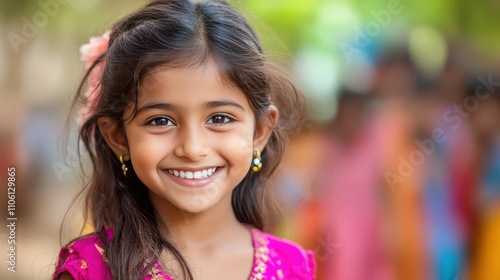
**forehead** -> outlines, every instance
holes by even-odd
[[[170,67],[166,66],[157,68],[144,77],[140,84],[139,91],[138,105],[152,99],[158,99],[163,100],[167,99],[172,101],[189,100],[192,102],[202,101],[206,99],[221,98],[231,98],[239,101],[248,103],[246,96],[239,88],[224,80],[219,69],[215,63],[208,62],[198,66],[188,67]]]

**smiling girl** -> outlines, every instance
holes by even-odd
[[[162,0],[153,2],[117,23],[111,31],[82,48],[89,70],[82,83],[74,104],[83,99],[87,104],[80,110],[80,138],[90,156],[94,174],[86,186],[86,211],[95,233],[78,238],[62,248],[53,279],[282,279],[314,279],[315,267],[312,253],[290,242],[262,232],[275,208],[270,197],[268,179],[282,158],[287,133],[299,127],[305,110],[303,97],[287,76],[271,65],[264,55],[260,42],[244,18],[225,2],[213,1]],[[89,88],[82,94],[85,85]]]

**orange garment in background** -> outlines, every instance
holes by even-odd
[[[302,195],[300,202],[285,213],[284,221],[274,230],[274,233],[279,236],[298,243],[305,249],[314,251],[316,260],[317,280],[327,279],[321,277],[325,268],[325,263],[322,256],[332,250],[326,244],[327,240],[322,235],[324,225],[322,216],[323,212],[315,194],[313,188],[317,181],[318,171],[324,151],[324,135],[319,129],[305,130],[292,138],[285,154],[283,160],[275,174],[274,181],[280,183],[280,177],[292,175],[294,180],[296,180]]]
[[[385,130],[382,134],[384,138],[384,158],[387,162],[387,171],[402,177],[403,181],[394,181],[390,184],[386,177],[387,173],[383,174],[386,185],[385,192],[387,197],[389,221],[387,230],[391,236],[393,248],[386,248],[392,251],[392,262],[395,266],[396,272],[396,279],[414,280],[429,279],[430,273],[427,261],[426,243],[424,233],[424,227],[422,203],[422,192],[419,171],[416,167],[409,177],[405,175],[404,169],[401,165],[401,157],[407,158],[414,149],[411,116],[407,114],[404,103],[387,101],[379,111],[379,118]]]
[[[473,260],[472,267],[471,279],[478,280],[495,280],[500,279],[500,205],[498,205],[492,209],[479,220],[479,234],[477,237],[477,245],[476,258]]]

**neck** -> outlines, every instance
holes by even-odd
[[[163,232],[165,237],[177,247],[182,250],[185,249],[203,249],[219,247],[223,244],[230,245],[240,241],[241,236],[249,235],[248,230],[237,219],[232,208],[230,195],[221,201],[215,206],[207,210],[200,213],[190,213],[177,208],[168,202],[150,194],[153,205],[162,221],[165,226]]]

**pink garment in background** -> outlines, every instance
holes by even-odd
[[[330,142],[327,154],[328,158],[322,173],[324,194],[323,199],[326,221],[327,233],[335,243],[335,250],[327,260],[325,279],[332,280],[340,279],[361,280],[384,280],[393,279],[389,258],[386,254],[382,233],[383,225],[381,203],[381,180],[383,180],[383,164],[381,128],[376,122],[372,122],[370,126],[366,126],[360,129],[354,138],[348,141],[344,141],[334,138]]]

